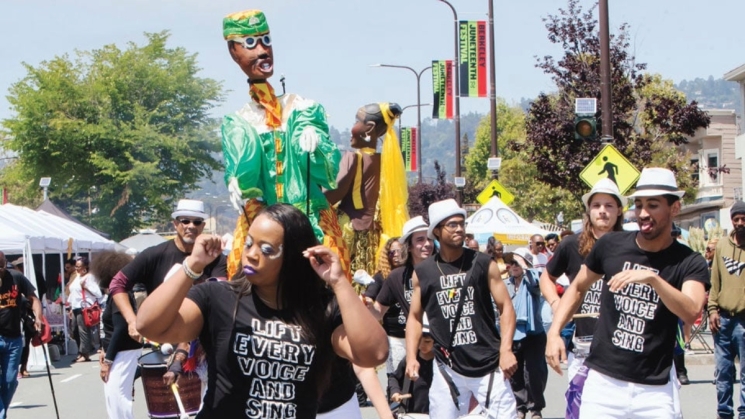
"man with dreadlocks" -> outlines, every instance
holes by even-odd
[[[356,124],[351,128],[350,151],[344,153],[337,178],[337,189],[324,192],[331,205],[337,204],[345,241],[351,255],[351,269],[353,273],[361,269],[371,274],[376,271],[376,255],[387,240],[400,234],[404,224],[408,218],[408,212],[406,207],[408,194],[405,179],[405,168],[399,144],[393,129],[395,121],[402,113],[400,106],[394,103],[372,103],[359,108],[356,115]],[[383,139],[381,146],[381,153],[377,151],[379,137]]]
[[[276,95],[268,80],[273,74],[273,52],[271,36],[265,15],[257,9],[229,14],[223,21],[223,33],[231,56],[248,78],[250,102],[237,112],[226,116],[222,125],[223,149],[225,160],[225,178],[233,205],[241,213],[235,230],[232,250],[228,259],[228,273],[231,278],[239,270],[241,254],[249,225],[262,207],[281,202],[291,204],[307,214],[318,239],[334,250],[340,257],[345,272],[349,272],[349,259],[336,216],[322,192],[322,188],[334,190],[341,155],[329,137],[325,109],[319,104],[294,94]]]

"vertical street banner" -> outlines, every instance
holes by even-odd
[[[417,145],[417,128],[413,127],[406,127],[401,129],[401,147],[405,168],[408,171],[417,171],[417,152],[418,154]]]
[[[433,90],[433,119],[453,119],[453,60],[437,60],[432,62]]]
[[[487,82],[487,30],[486,21],[459,21],[459,92],[461,97],[488,97]]]

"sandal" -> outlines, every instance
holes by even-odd
[[[81,362],[89,362],[90,360],[90,358],[86,356],[80,355],[72,362],[76,363]]]
[[[20,372],[20,374],[22,378],[26,378],[30,376],[30,375],[27,371],[24,371]]]

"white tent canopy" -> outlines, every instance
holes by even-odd
[[[526,245],[529,241],[531,236],[538,234],[544,236],[550,232],[544,230],[527,221],[518,215],[497,197],[492,197],[488,202],[466,220],[466,232],[474,234],[474,237],[481,243],[485,242],[489,236],[493,236],[506,245]]]
[[[57,216],[46,213],[42,211],[37,212],[30,209],[9,204],[0,205],[0,229],[4,234],[9,231],[8,237],[15,237],[19,239],[19,234],[24,235],[29,242],[32,252],[67,252],[70,239],[73,251],[88,251],[110,249],[114,249],[115,243],[75,223]],[[23,249],[23,245],[19,248],[16,244],[7,243],[7,248],[0,247],[0,250],[8,251]],[[7,240],[3,237],[3,242]]]

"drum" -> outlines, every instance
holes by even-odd
[[[404,413],[403,415],[399,415],[397,419],[429,419],[430,417],[429,415],[420,413]]]
[[[170,387],[164,384],[162,376],[167,372],[167,358],[157,350],[139,357],[138,361],[141,371],[141,376],[149,418],[180,418],[179,408],[173,392]],[[185,412],[189,415],[195,415],[199,410],[201,403],[201,381],[196,373],[184,373],[178,378],[179,393]]]

